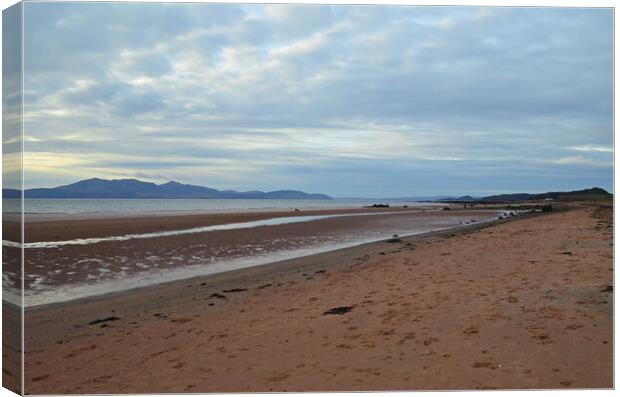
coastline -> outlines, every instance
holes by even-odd
[[[117,235],[121,229],[123,234],[133,234],[226,224],[242,222],[256,221],[280,217],[290,217],[332,215],[355,213],[360,214],[376,213],[385,211],[396,212],[409,212],[436,211],[431,207],[425,207],[358,208],[326,209],[296,211],[292,210],[286,211],[248,211],[217,213],[209,213],[199,212],[188,214],[183,212],[174,214],[150,214],[128,215],[108,217],[102,215],[82,217],[69,214],[58,217],[50,217],[46,215],[27,218],[25,222],[25,242],[50,241],[83,238],[103,237]],[[18,241],[20,224],[14,222],[3,222],[3,235],[5,240]]]
[[[178,392],[379,390],[439,390],[493,388],[612,388],[612,297],[604,288],[612,282],[611,209],[590,208],[533,216],[402,238],[402,243],[378,242],[272,264],[28,310],[25,317],[29,333],[26,341],[27,393]],[[61,375],[51,368],[54,360],[66,369]],[[330,315],[324,313],[343,307],[351,312]]]
[[[365,255],[371,252],[383,252],[386,243],[386,239],[359,244],[354,246],[326,251],[239,269],[226,270],[212,274],[194,276],[183,279],[170,281],[92,296],[65,301],[33,306],[24,308],[26,312],[32,312],[49,308],[85,304],[111,299],[132,300],[131,295],[135,293],[148,293],[151,289],[154,294],[159,294],[168,289],[175,290],[179,287],[198,282],[208,282],[215,285],[231,285],[241,280],[252,281],[259,283],[277,274],[297,273],[303,269],[311,272],[316,266],[323,267],[327,266],[337,269],[346,264],[360,255]],[[423,233],[399,236],[404,244],[411,244],[420,242],[427,243],[446,235],[454,235],[467,233],[500,224],[526,218],[540,216],[542,213],[529,213],[517,218],[510,218],[476,223]]]
[[[32,306],[150,285],[236,269],[262,265],[385,239],[395,234],[403,235],[417,234],[473,222],[482,222],[496,217],[498,210],[481,210],[423,211],[410,210],[390,211],[382,208],[372,211],[364,210],[309,215],[303,212],[299,215],[279,217],[272,213],[262,215],[267,219],[257,220],[255,214],[239,214],[223,217],[219,216],[191,217],[153,218],[142,224],[130,218],[102,224],[93,220],[76,222],[76,227],[58,223],[46,223],[48,229],[38,230],[38,237],[46,240],[26,243],[25,267],[26,306]],[[5,273],[11,283],[19,282],[19,263],[7,263]],[[108,235],[108,229],[114,225],[114,236],[97,238],[83,238],[94,235]],[[145,234],[125,234],[131,229],[142,228]],[[5,244],[4,251],[8,253],[20,249]],[[33,235],[27,224],[26,235]],[[7,288],[5,298],[12,299]],[[70,237],[84,235],[71,241]],[[187,226],[200,226],[192,230]]]

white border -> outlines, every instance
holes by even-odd
[[[420,1],[402,0],[376,1],[360,0],[356,1],[346,0],[321,0],[301,1],[297,0],[281,1],[266,1],[254,0],[236,1],[230,0],[196,1],[167,0],[168,3],[251,3],[255,4],[268,3],[317,4],[371,4],[388,5],[473,6],[535,7],[597,7],[614,8],[614,20],[616,2],[607,0],[573,1],[562,0],[516,1],[506,1],[502,2],[485,0],[476,0],[472,1],[460,0],[437,1],[433,0]],[[560,390],[556,391],[496,391],[474,392],[458,392],[462,395],[478,395],[493,396],[510,394],[516,396],[524,395],[531,396],[535,395],[558,396],[616,395],[615,391],[571,390]],[[615,78],[616,70],[615,56],[618,39],[614,24],[614,167],[614,194],[618,176],[615,172],[616,149],[615,144],[615,95],[619,84]],[[382,396],[398,395],[411,396],[446,396],[455,392],[380,392],[372,394]],[[336,395],[336,393],[288,393],[292,395],[314,396]],[[614,379],[618,379],[618,369],[615,363],[615,358],[618,352],[618,346],[615,342],[614,347]],[[15,0],[2,1],[3,10],[19,2]],[[5,389],[0,389],[0,397],[15,396],[12,392]],[[359,393],[338,393],[338,396],[347,397],[359,396]],[[614,298],[614,326],[618,312],[618,307]],[[614,264],[619,252],[618,245],[614,244]],[[23,29],[24,7],[22,13],[22,47],[24,35]],[[614,208],[619,204],[618,197],[614,196]],[[22,154],[23,152],[23,110],[22,112]],[[22,187],[24,183],[23,164],[23,154],[22,157]],[[614,272],[616,287],[619,279],[617,272]],[[147,0],[132,0],[136,2],[155,2]],[[229,396],[229,394],[210,394],[214,396]],[[263,393],[267,396],[276,396],[276,393]],[[71,2],[90,2],[87,0],[74,0]],[[46,2],[64,2],[61,0],[52,0]],[[22,315],[22,342],[23,340],[23,313]],[[616,328],[614,327],[614,341],[616,341]],[[24,372],[22,370],[22,391]],[[181,394],[169,394],[173,396],[181,396]],[[22,72],[22,91],[24,74]],[[23,282],[23,264],[22,266],[22,284]],[[22,49],[22,66],[23,64],[23,47]],[[22,94],[22,111],[24,98]],[[2,181],[2,177],[0,172],[0,184]],[[614,243],[616,242],[614,227]],[[22,303],[23,301],[23,285],[22,287]],[[140,396],[154,396],[146,394]],[[23,364],[23,351],[22,353],[22,366]],[[26,0],[27,3],[33,0]]]

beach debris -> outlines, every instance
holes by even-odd
[[[297,208],[295,208],[294,210],[295,212],[299,212],[301,211]]]
[[[378,255],[386,255],[386,253],[384,252],[379,252]]]
[[[600,291],[603,292],[613,292],[613,285],[609,285],[607,286],[602,290]]]
[[[398,238],[391,238],[387,240],[386,239],[386,243],[397,243],[402,242],[402,239]]]
[[[365,208],[388,208],[390,207],[388,203],[384,204],[374,204],[370,206],[366,206]]]
[[[208,297],[210,298],[223,299],[227,299],[226,296],[218,293],[213,293]]]
[[[479,329],[476,325],[465,328],[462,332],[465,334],[477,334],[479,333]]]
[[[323,313],[323,315],[341,315],[349,312],[354,308],[351,306],[339,306],[341,307],[336,307],[328,310]]]
[[[171,319],[170,322],[175,323],[183,324],[189,322],[193,320],[190,318],[179,318],[177,319]]]
[[[572,252],[568,251],[564,251],[566,252],[562,252],[562,254],[567,255],[572,255]]]
[[[114,321],[120,320],[120,318],[115,316],[104,318],[95,320],[88,323],[90,324],[87,325],[93,325],[105,322]]]
[[[223,290],[224,293],[233,293],[247,291],[247,289],[245,288],[233,288],[235,289]]]
[[[319,270],[314,273],[316,274],[322,274],[326,272],[323,268],[322,270]]]
[[[450,207],[443,207],[443,209],[444,211],[449,210],[451,210]]]

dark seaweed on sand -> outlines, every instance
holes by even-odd
[[[247,289],[243,288],[233,288],[235,289],[223,290],[224,293],[231,293],[247,291]]]
[[[340,307],[336,307],[328,310],[323,313],[325,315],[341,315],[351,311],[354,308],[351,306],[342,306]]]
[[[89,325],[93,325],[105,322],[121,320],[120,319],[119,317],[112,316],[110,317],[109,317],[101,319],[97,319],[93,321],[90,322]]]

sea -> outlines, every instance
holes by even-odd
[[[286,210],[310,210],[356,208],[377,204],[389,204],[391,207],[441,205],[436,203],[426,203],[407,201],[398,201],[382,199],[334,199],[330,200],[248,199],[25,199],[24,204],[24,215],[31,215],[81,215],[85,217],[96,217],[102,215],[108,216],[159,215],[179,213],[219,213],[252,212]],[[21,210],[21,199],[2,199],[3,213],[11,215],[19,214]]]

